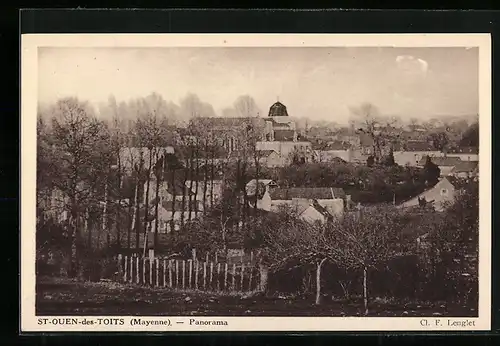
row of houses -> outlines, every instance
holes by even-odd
[[[409,142],[405,147],[396,148],[393,153],[395,163],[401,166],[423,167],[428,157],[441,169],[441,176],[453,176],[461,178],[478,177],[478,164],[479,158],[478,149],[470,147],[453,149],[448,151],[441,151],[433,149],[426,142]],[[344,162],[357,163],[366,163],[366,161],[371,154],[370,150],[355,149],[349,143],[343,142],[331,142],[321,146],[321,149],[314,150],[315,161],[320,162],[333,162],[340,160]]]

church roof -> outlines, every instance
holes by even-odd
[[[270,107],[268,116],[270,117],[279,116],[288,116],[287,110],[286,106],[281,103],[279,101],[275,103]]]

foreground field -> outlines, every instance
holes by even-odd
[[[329,299],[325,297],[323,303],[319,306],[315,305],[312,298],[305,299],[299,298],[293,299],[280,296],[266,297],[262,296],[242,297],[227,295],[221,295],[199,292],[177,292],[167,289],[155,289],[107,282],[93,283],[82,283],[67,279],[51,278],[40,278],[37,282],[36,311],[37,315],[123,315],[158,316],[162,315],[175,316],[197,315],[216,316],[361,316],[363,309],[361,302],[348,302]],[[387,317],[396,316],[408,317],[421,316],[435,316],[472,317],[477,316],[477,310],[462,306],[448,305],[441,303],[426,303],[396,304],[381,300],[371,301],[369,316],[383,316]]]

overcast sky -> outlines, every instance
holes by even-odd
[[[204,101],[212,104],[219,116],[223,108],[230,107],[239,95],[250,94],[267,116],[268,108],[278,99],[286,105],[291,116],[306,117],[316,120],[330,120],[345,124],[350,116],[349,108],[368,101],[377,106],[383,113],[400,116],[404,119],[411,117],[427,118],[443,115],[472,115],[478,113],[478,49],[452,48],[137,48],[39,48],[39,101],[43,103],[52,102],[63,96],[75,96],[94,103],[105,102],[111,94],[119,101],[142,96],[155,92],[176,103],[189,92],[195,93]]]

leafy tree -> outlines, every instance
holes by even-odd
[[[440,168],[435,164],[434,164],[429,156],[426,156],[426,161],[423,168],[423,178],[425,182],[429,185],[433,185],[437,183],[439,181],[440,173]]]
[[[375,156],[371,155],[367,158],[367,165],[368,167],[372,167],[374,165],[375,161],[374,157]]]
[[[434,148],[435,149],[441,151],[445,149],[448,146],[449,142],[449,138],[446,132],[437,132],[437,133],[433,133],[429,136],[429,140],[431,141]]]
[[[464,132],[460,141],[460,146],[478,147],[479,145],[479,123],[475,122]]]
[[[396,163],[394,158],[394,154],[392,148],[391,148],[388,155],[386,156],[384,162],[382,163],[386,166],[392,166],[396,165]]]

